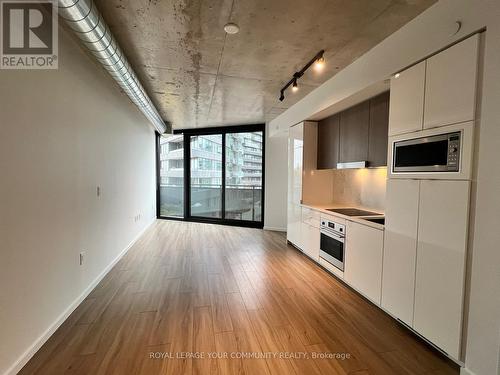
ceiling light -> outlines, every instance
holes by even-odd
[[[315,65],[315,70],[318,71],[322,71],[324,67],[325,63],[325,60],[323,56],[316,60]]]
[[[224,31],[228,34],[234,34],[238,33],[240,29],[238,25],[234,23],[230,22],[231,23],[227,23],[224,27]]]
[[[292,91],[295,92],[299,91],[298,90],[298,87],[297,80],[294,80],[292,87]]]
[[[284,92],[282,91],[281,90],[279,100],[282,101],[285,99]]]
[[[397,78],[399,78],[400,74],[401,73],[396,73],[394,77]]]

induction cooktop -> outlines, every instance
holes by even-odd
[[[327,211],[329,211],[337,213],[348,216],[371,216],[380,215],[379,213],[352,208],[336,208],[332,209],[327,209]]]

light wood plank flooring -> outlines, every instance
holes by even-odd
[[[358,374],[458,374],[458,369],[376,307],[368,302],[286,243],[284,234],[252,229],[169,221],[157,221],[103,280],[22,370],[20,374],[231,374],[307,374]],[[332,359],[316,358],[324,354],[338,356]],[[254,358],[238,358],[243,352]],[[204,358],[190,358],[190,353]]]

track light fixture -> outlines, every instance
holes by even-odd
[[[292,84],[292,91],[294,92],[298,91],[298,79],[302,77],[307,70],[311,67],[314,63],[316,70],[321,71],[323,68],[325,63],[324,54],[324,50],[321,50],[299,71],[294,73],[293,78],[288,81],[286,85],[280,90],[280,95],[279,100],[282,101],[285,99],[284,91]]]

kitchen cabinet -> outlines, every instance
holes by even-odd
[[[469,209],[470,181],[434,180],[391,180],[387,183],[387,194],[382,289],[382,307],[454,358],[460,358],[460,345],[463,310],[463,304]]]
[[[427,61],[425,84],[425,92],[424,129],[473,120],[475,111],[476,85],[478,66],[479,33],[431,57]]]
[[[302,193],[303,156],[303,134],[304,124],[300,123],[289,128],[288,157],[288,193],[287,216],[287,240],[299,248],[303,248],[304,246],[301,233],[302,213],[301,209]]]
[[[418,235],[415,293],[414,329],[442,349],[455,358],[459,358],[462,321],[468,225],[469,207],[470,181],[425,180],[421,182],[420,195]]]
[[[389,114],[389,135],[397,135],[421,130],[423,122],[425,81],[426,63],[427,62],[423,61],[415,65],[391,78],[391,94]]]
[[[304,243],[302,233],[302,219],[301,206],[292,203],[288,203],[287,218],[287,240],[300,249],[304,249]]]
[[[415,271],[417,252],[417,238],[419,203],[420,180],[395,180],[389,179],[387,185],[386,212],[383,269],[381,306],[388,312],[410,326],[413,325],[414,294],[415,288]]]
[[[480,34],[475,34],[469,38],[411,67],[391,78],[391,96],[389,114],[389,136],[402,134],[473,120],[475,116],[479,47]]]
[[[369,130],[368,145],[368,166],[371,167],[387,166],[388,129],[389,103],[389,92],[386,92],[370,100]]]
[[[347,221],[346,240],[345,263],[344,278],[354,288],[378,305],[380,305],[381,297],[382,268],[383,258],[383,230],[378,229],[354,222]]]
[[[348,109],[340,113],[340,137],[339,160],[340,163],[366,161],[368,158],[368,148],[369,120],[370,110],[369,101],[366,101]]]
[[[346,162],[367,161],[369,167],[387,166],[388,121],[389,115],[389,92],[386,92],[344,111],[322,120],[318,123],[317,144],[317,169],[337,169],[337,162]]]
[[[335,169],[339,160],[340,134],[340,114],[336,114],[318,122],[318,143],[317,166],[318,169]]]
[[[320,235],[320,230],[319,228],[307,223],[305,223],[303,227],[305,231],[305,240],[306,244],[304,248],[304,253],[317,262],[319,261]]]

